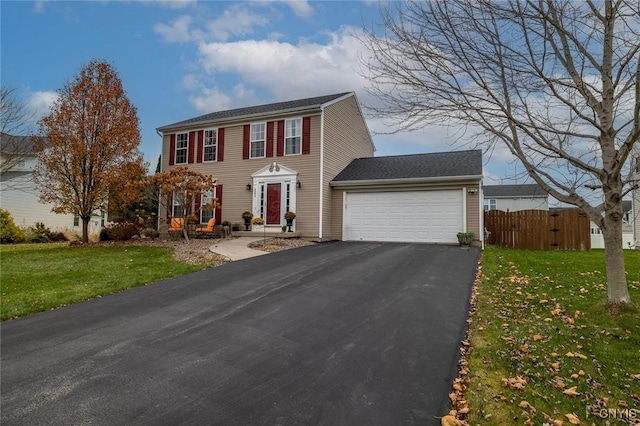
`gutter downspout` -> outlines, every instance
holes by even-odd
[[[319,176],[320,180],[319,185],[319,220],[318,237],[321,242],[323,238],[323,212],[324,182],[323,183],[324,176],[324,132],[325,106],[322,104],[321,109],[320,136],[320,167]]]

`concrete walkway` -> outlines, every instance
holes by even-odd
[[[237,237],[239,238],[224,239],[213,245],[209,249],[211,252],[219,254],[229,258],[230,260],[235,261],[268,254],[269,252],[262,251],[249,248],[248,245],[253,242],[262,240],[262,237]]]

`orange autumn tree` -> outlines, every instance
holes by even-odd
[[[88,224],[95,211],[106,211],[109,199],[119,199],[125,201],[135,196],[133,181],[139,180],[139,171],[145,167],[142,156],[138,149],[140,142],[139,122],[136,109],[127,97],[118,74],[111,64],[93,59],[73,80],[58,91],[58,98],[47,115],[39,121],[40,133],[44,141],[33,177],[40,188],[40,201],[55,205],[52,210],[57,213],[70,213],[78,216],[82,222],[82,242],[88,242]],[[116,198],[113,191],[121,191]]]
[[[159,190],[158,198],[158,202],[161,207],[167,214],[168,221],[173,217],[179,217],[186,218],[182,225],[184,238],[188,240],[188,234],[186,228],[187,220],[190,215],[197,215],[204,210],[211,210],[220,207],[215,197],[211,202],[205,205],[200,205],[198,201],[203,193],[208,192],[213,192],[216,185],[216,180],[211,176],[183,167],[176,167],[164,172],[158,173],[149,177],[149,183],[156,186]],[[174,207],[177,212],[174,214]]]

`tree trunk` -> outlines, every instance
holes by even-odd
[[[620,305],[629,304],[631,301],[628,290],[626,278],[623,247],[622,246],[622,220],[612,217],[617,215],[612,212],[608,212],[604,218],[604,226],[602,230],[605,246],[605,255],[607,282],[607,302],[609,306],[614,308]]]
[[[90,217],[84,218],[86,217],[81,217],[82,223],[82,243],[88,243],[88,233]]]

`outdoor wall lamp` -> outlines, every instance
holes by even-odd
[[[472,188],[470,189],[469,189],[466,191],[470,194],[476,194],[478,191],[478,189]]]
[[[246,189],[247,191],[251,191],[252,186],[251,185],[249,182],[247,185],[246,183]]]
[[[300,189],[302,185],[301,183],[302,182],[298,180],[296,183],[296,187],[299,189]]]

